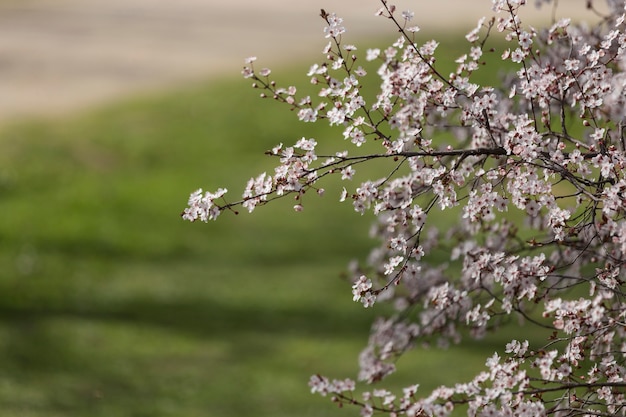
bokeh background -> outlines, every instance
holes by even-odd
[[[280,84],[307,87],[306,72],[325,44],[319,10],[335,11],[346,19],[345,41],[363,49],[393,39],[395,32],[388,22],[373,15],[379,4],[374,0],[227,1],[201,0],[0,0],[0,415],[21,417],[92,416],[286,416],[357,415],[357,410],[338,411],[330,402],[308,394],[308,377],[316,371],[334,377],[355,377],[358,351],[364,346],[374,311],[366,311],[351,301],[350,286],[343,273],[351,259],[364,259],[373,243],[367,234],[371,217],[354,215],[349,205],[334,204],[340,185],[330,182],[324,198],[309,198],[304,213],[294,214],[291,200],[260,209],[253,216],[224,214],[217,223],[189,225],[178,217],[191,190],[226,186],[237,196],[248,178],[273,167],[274,162],[262,153],[279,142],[290,143],[305,135],[332,144],[341,134],[324,127],[300,124],[288,109],[270,101],[263,102],[239,75],[244,57],[258,55],[257,65],[271,67]],[[470,376],[482,367],[486,355],[500,347],[509,335],[445,351],[419,350],[405,358],[390,384],[400,387],[419,381],[424,390]],[[398,9],[413,9],[424,40],[438,37],[453,59],[464,50],[463,35],[491,8],[489,0],[398,0]],[[569,0],[558,13],[579,15],[584,9],[584,1]],[[532,22],[550,21],[551,11],[527,13]]]

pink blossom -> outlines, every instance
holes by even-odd
[[[376,240],[368,257],[350,267],[353,300],[367,307],[390,304],[373,323],[368,343],[359,356],[358,384],[379,382],[394,372],[402,354],[425,345],[441,348],[496,332],[503,323],[526,322],[524,332],[542,328],[536,337],[502,344],[484,363],[486,367],[472,378],[420,393],[417,382],[397,394],[381,385],[355,396],[356,381],[313,376],[309,382],[312,392],[330,396],[334,403],[358,407],[362,415],[413,416],[463,414],[482,416],[612,415],[623,413],[626,387],[626,305],[623,292],[626,279],[626,94],[626,32],[623,1],[607,1],[602,23],[579,24],[563,18],[542,29],[529,26],[522,19],[527,0],[492,0],[492,18],[482,18],[459,45],[462,50],[455,61],[438,52],[439,42],[413,36],[419,28],[406,26],[413,12],[394,13],[396,7],[383,1],[378,13],[400,33],[387,48],[369,48],[343,43],[345,31],[342,18],[323,12],[327,42],[321,59],[306,72],[318,94],[302,95],[295,86],[279,87],[267,69],[254,70],[255,57],[247,59],[242,74],[266,97],[287,105],[302,122],[327,124],[339,131],[316,140],[301,136],[291,146],[277,145],[267,152],[277,162],[272,175],[262,174],[250,178],[239,201],[226,201],[226,188],[211,194],[200,189],[190,194],[182,219],[206,222],[241,207],[250,211],[277,198],[291,196],[295,201],[294,210],[301,211],[305,193],[324,194],[321,182],[332,177],[353,181],[357,168],[364,179],[350,191],[344,186],[338,199],[351,201],[355,212],[375,218],[369,233]],[[505,59],[514,69],[483,73],[491,55]],[[378,92],[369,96],[360,89],[374,78],[379,84]],[[487,42],[494,31],[501,32],[504,46]],[[361,61],[379,61],[370,72]],[[544,7],[550,0],[534,1]]]

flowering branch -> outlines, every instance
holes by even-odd
[[[351,269],[352,299],[368,308],[385,301],[393,306],[394,314],[375,320],[367,347],[361,353],[358,379],[366,384],[381,380],[395,371],[396,359],[418,345],[461,343],[467,338],[479,339],[517,318],[540,331],[544,341],[513,340],[485,361],[486,369],[467,382],[456,382],[420,397],[415,384],[396,394],[382,388],[355,394],[356,382],[350,379],[334,380],[315,374],[309,382],[312,392],[331,395],[334,402],[359,407],[364,417],[377,413],[413,416],[447,415],[460,408],[469,415],[564,416],[589,415],[626,415],[626,110],[626,18],[624,1],[607,1],[608,12],[597,25],[573,25],[569,19],[556,20],[543,31],[523,25],[519,12],[526,0],[493,0],[493,18],[483,18],[465,37],[469,51],[455,60],[456,70],[446,77],[436,57],[438,41],[416,42],[417,26],[408,26],[415,14],[407,10],[397,16],[395,7],[384,0],[376,14],[390,20],[401,36],[386,49],[367,48],[363,65],[356,46],[344,44],[344,20],[322,9],[327,44],[322,62],[312,65],[307,75],[319,91],[317,97],[299,96],[296,86],[280,87],[270,77],[270,69],[254,69],[255,58],[248,59],[242,73],[262,95],[285,104],[305,123],[325,122],[340,129],[349,149],[327,154],[317,153],[317,139],[303,137],[290,147],[281,144],[266,153],[279,159],[273,173],[250,178],[241,198],[229,203],[225,188],[213,193],[199,190],[191,194],[182,218],[192,221],[216,220],[220,213],[242,207],[250,211],[279,197],[294,196],[296,211],[302,211],[305,192],[325,194],[320,184],[326,177],[337,176],[347,183],[338,200],[351,202],[357,213],[372,212],[376,219],[372,231],[379,241],[366,262]],[[477,84],[475,74],[499,64],[485,57],[487,41],[496,31],[504,39],[500,58],[512,70],[492,84]],[[385,174],[350,186],[358,170],[376,160],[389,166]],[[378,95],[368,104],[361,91],[372,63],[377,63]],[[588,0],[589,10],[597,11],[592,0]]]

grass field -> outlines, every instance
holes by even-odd
[[[5,127],[0,133],[0,263],[0,415],[8,417],[149,416],[301,416],[358,415],[357,410],[337,411],[329,401],[308,394],[307,380],[316,371],[336,377],[355,377],[358,351],[364,346],[374,311],[365,311],[351,300],[350,285],[340,277],[350,259],[365,257],[372,243],[367,237],[369,218],[356,215],[348,205],[339,205],[332,184],[326,197],[309,199],[304,213],[294,214],[291,200],[260,209],[253,216],[224,214],[217,222],[206,225],[184,223],[179,216],[190,192],[201,186],[209,190],[226,185],[237,196],[248,178],[273,167],[274,161],[262,153],[279,142],[291,143],[301,137],[329,138],[329,130],[302,124],[285,108],[271,102],[261,103],[245,80],[216,80],[175,92],[132,100],[64,120],[31,122]],[[391,379],[396,385],[420,382],[424,390],[468,376],[482,367],[485,355],[500,347],[493,340],[443,352],[419,350],[403,360],[402,372]],[[305,73],[308,65],[295,70]]]

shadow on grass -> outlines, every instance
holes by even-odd
[[[303,307],[299,308],[270,308],[260,305],[246,307],[230,305],[216,301],[203,300],[169,303],[161,303],[145,300],[136,300],[131,304],[116,306],[110,309],[78,310],[58,308],[39,309],[35,305],[30,309],[12,308],[0,305],[0,320],[18,327],[23,323],[28,323],[55,318],[71,318],[96,321],[121,321],[140,326],[155,326],[164,327],[173,332],[188,332],[195,336],[218,337],[239,332],[258,332],[278,334],[317,336],[321,337],[338,336],[351,337],[363,334],[363,329],[368,329],[372,315],[356,310],[352,312],[324,307],[319,309]]]
[[[78,370],[86,365],[75,358],[86,355],[85,350],[75,351],[71,344],[48,329],[47,322],[88,323],[97,334],[99,326],[122,326],[132,330],[143,331],[157,329],[165,334],[183,336],[204,343],[223,342],[230,346],[229,350],[231,357],[243,360],[254,350],[255,361],[265,358],[269,361],[276,359],[276,351],[281,339],[288,338],[304,341],[311,339],[327,341],[333,343],[339,340],[350,340],[365,346],[373,314],[357,309],[350,311],[328,308],[305,306],[298,308],[268,308],[264,306],[234,306],[219,302],[199,299],[170,303],[161,303],[148,300],[136,300],[129,304],[119,305],[107,310],[103,308],[86,311],[67,309],[24,309],[0,307],[0,321],[7,341],[2,348],[1,356],[9,360],[17,368],[40,372],[60,370],[69,371],[73,366]],[[486,358],[496,351],[502,351],[504,345],[525,330],[511,323],[484,339],[476,341],[466,340],[462,346],[453,346],[449,354],[464,352],[469,356]],[[537,334],[533,339],[542,340]],[[426,350],[440,350],[434,347]]]
[[[57,357],[63,355],[64,343],[48,332],[42,331],[46,322],[63,321],[73,322],[77,321],[90,322],[94,327],[102,324],[121,324],[139,329],[158,328],[163,331],[211,341],[233,339],[259,334],[269,337],[285,337],[331,339],[338,338],[361,338],[365,342],[372,315],[357,308],[353,310],[311,306],[293,307],[270,307],[266,305],[236,306],[214,300],[201,299],[170,302],[136,299],[130,302],[113,306],[75,309],[68,307],[12,307],[5,305],[0,306],[0,321],[11,342],[4,347],[10,351],[3,354],[28,366],[41,369],[59,364]]]

